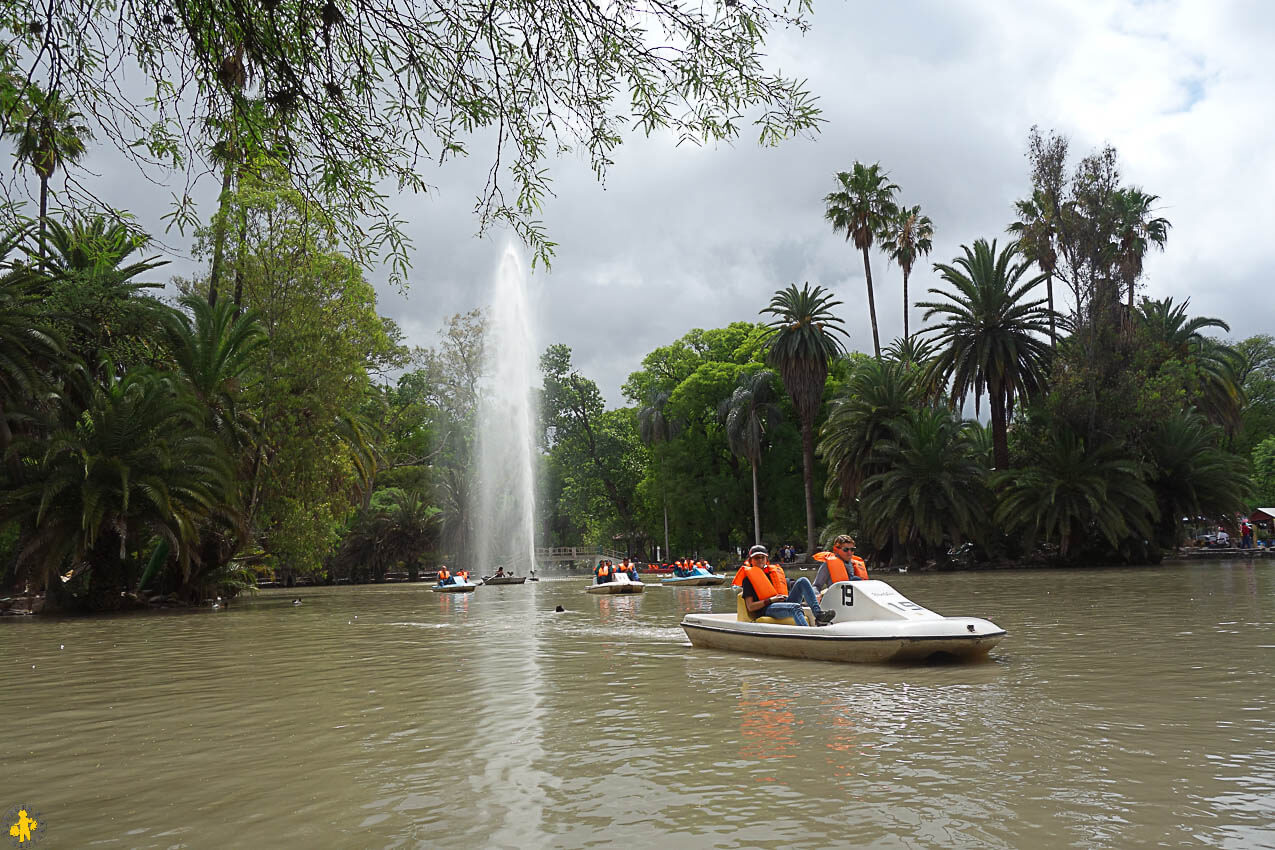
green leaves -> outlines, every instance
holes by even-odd
[[[288,151],[280,160],[297,192],[325,209],[350,244],[370,217],[389,232],[362,261],[370,262],[383,250],[400,277],[408,259],[401,225],[377,195],[384,177],[412,191],[424,191],[421,163],[467,153],[468,137],[490,130],[495,138],[489,181],[476,194],[480,230],[504,222],[531,246],[534,262],[548,262],[555,246],[536,217],[550,188],[545,161],[556,152],[583,148],[600,180],[629,126],[651,133],[667,127],[676,137],[701,144],[733,139],[752,121],[763,145],[817,129],[822,118],[804,83],[763,67],[763,39],[774,26],[805,28],[810,5],[754,3],[732,7],[643,3],[602,6],[583,0],[463,2],[443,8],[401,0],[312,3],[278,0],[249,5],[230,0],[144,6],[132,0],[105,5],[73,0],[50,7],[41,17],[48,37],[35,38],[27,29],[29,14],[15,6],[5,16],[10,38],[3,69],[15,78],[59,78],[61,90],[89,114],[114,116],[96,128],[124,151],[170,164],[208,158],[203,121],[215,115],[250,160],[256,150]],[[134,65],[150,84],[150,95],[133,101],[121,97],[107,69]]]

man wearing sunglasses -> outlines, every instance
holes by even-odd
[[[814,581],[815,590],[821,595],[833,584],[842,581],[867,580],[869,577],[864,560],[855,554],[856,543],[850,535],[840,535],[834,540],[832,552],[820,552],[813,555],[816,560],[822,562]]]

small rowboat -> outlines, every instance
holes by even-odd
[[[702,568],[697,567],[686,576],[672,576],[661,579],[661,584],[671,586],[714,586],[723,584],[726,580],[726,576],[716,574]]]
[[[586,587],[586,592],[593,594],[621,594],[642,593],[646,586],[640,581],[633,581],[625,574],[619,574],[613,577],[611,581],[600,584],[592,584]]]
[[[454,583],[446,584],[436,584],[430,589],[436,593],[470,593],[475,591],[478,585],[462,579],[457,579]]]
[[[482,582],[485,585],[512,585],[523,584],[527,580],[527,576],[517,576],[508,575],[496,577],[498,576],[483,577]]]
[[[982,658],[1006,636],[1006,631],[988,620],[965,617],[944,617],[907,599],[883,581],[837,582],[825,594],[820,607],[837,612],[832,624],[821,627],[796,625],[792,619],[751,618],[739,596],[735,613],[685,615],[681,625],[693,646],[763,655],[847,662],[874,662],[915,661],[937,656],[964,659]]]

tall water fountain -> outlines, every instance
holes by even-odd
[[[496,275],[484,352],[485,372],[490,382],[479,406],[476,450],[478,507],[471,550],[476,555],[475,567],[488,574],[497,566],[513,567],[522,575],[535,566],[535,474],[536,428],[535,387],[538,382],[538,351],[533,329],[534,321],[528,298],[528,274],[518,253],[512,245],[505,248]]]

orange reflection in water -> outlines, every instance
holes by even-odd
[[[612,626],[622,624],[631,625],[637,608],[640,596],[636,594],[624,594],[620,595],[604,595],[596,596],[600,615],[600,623],[605,626]]]
[[[795,738],[793,726],[797,718],[792,708],[792,699],[772,688],[741,682],[739,703],[740,719],[741,755],[745,758],[754,759],[795,758]]]
[[[440,598],[440,609],[443,614],[453,614],[468,615],[468,607],[471,594],[441,593],[436,595]]]

